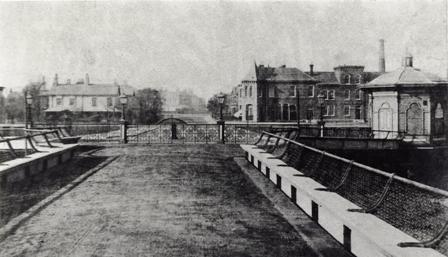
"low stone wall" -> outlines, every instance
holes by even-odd
[[[0,163],[0,186],[4,186],[7,184],[25,180],[32,176],[36,176],[37,175],[45,170],[70,160],[74,156],[79,145],[77,144],[66,144],[68,145],[58,144],[51,148],[47,147],[43,148],[39,148],[39,152],[34,153],[22,158],[18,158],[8,161]]]
[[[411,247],[407,248],[399,247],[398,244],[404,242],[418,242],[416,239],[403,232],[384,221],[371,214],[348,211],[350,209],[361,209],[360,207],[339,195],[333,192],[325,191],[325,187],[296,169],[286,165],[286,163],[263,150],[252,145],[242,145],[243,150],[245,150],[247,160],[250,162],[267,177],[299,207],[316,222],[328,232],[346,248],[350,252],[359,257],[395,256],[410,257],[440,257],[445,256],[440,253],[430,248],[423,248]]]

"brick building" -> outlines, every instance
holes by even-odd
[[[377,77],[381,73],[373,72],[365,72],[363,66],[346,65],[335,67],[333,71],[314,71],[314,66],[310,64],[310,69],[307,73],[298,69],[284,66],[276,67],[266,67],[262,65],[256,66],[251,71],[242,81],[238,88],[238,107],[242,114],[242,120],[263,122],[282,121],[297,121],[297,113],[300,112],[300,118],[302,122],[316,123],[320,119],[321,107],[318,103],[318,95],[322,94],[324,98],[323,113],[325,120],[337,121],[356,120],[363,121],[367,118],[365,104],[366,100],[363,92],[359,90],[359,86]]]
[[[336,66],[333,71],[313,71],[314,65],[310,64],[310,71],[306,73],[316,80],[316,85],[309,85],[307,89],[302,93],[300,99],[301,103],[301,119],[306,119],[308,122],[320,118],[320,107],[317,101],[317,95],[324,95],[324,102],[323,115],[326,120],[339,121],[355,120],[362,122],[366,121],[367,117],[366,112],[366,99],[359,86],[370,81],[381,74],[377,72],[365,72],[363,66],[350,65]]]

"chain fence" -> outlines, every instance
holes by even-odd
[[[430,247],[448,256],[448,192],[416,182],[367,166],[352,161],[296,142],[291,134],[287,135],[283,132],[264,132],[256,143],[260,148],[267,149],[274,147],[279,148],[271,152],[283,152],[282,155],[277,156],[287,164],[315,180],[324,186],[321,190],[335,192],[360,207],[359,209],[350,209],[349,211],[368,213],[374,215],[420,241],[419,243],[402,242],[398,245],[402,247]],[[279,140],[284,141],[283,145],[275,144]]]

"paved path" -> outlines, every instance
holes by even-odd
[[[330,247],[319,248],[309,244],[306,237],[325,235],[314,223],[302,222],[304,231],[296,232],[297,224],[290,224],[287,218],[291,216],[291,209],[286,218],[271,201],[273,192],[270,188],[270,199],[265,196],[266,184],[261,189],[242,171],[232,157],[243,155],[237,146],[207,145],[160,145],[158,146],[143,146],[106,148],[95,154],[105,156],[119,155],[116,160],[90,177],[78,186],[51,204],[26,222],[13,234],[0,243],[0,256],[281,256],[341,256],[345,255],[340,246],[327,236]],[[303,220],[308,220],[298,208],[295,214]],[[282,194],[278,191],[277,198]]]

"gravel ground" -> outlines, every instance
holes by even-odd
[[[26,222],[13,234],[0,243],[0,256],[311,256],[342,256],[340,248],[332,255],[328,248],[322,250],[309,244],[297,230],[297,224],[292,225],[268,198],[240,168],[232,158],[244,155],[238,146],[208,145],[152,145],[148,146],[108,147],[95,153],[96,158],[119,156],[119,158],[90,177],[78,186],[44,209]],[[316,236],[325,233],[313,223],[300,222],[304,230]],[[305,221],[307,216],[297,209],[296,216]]]

